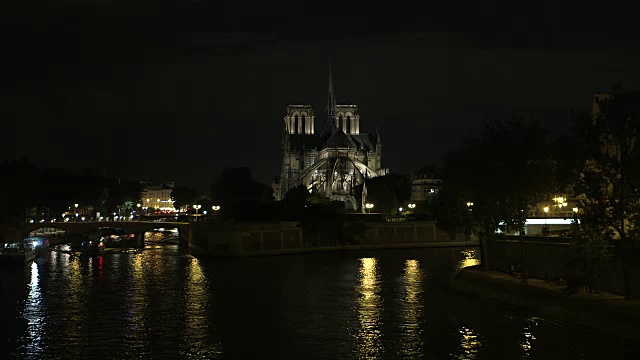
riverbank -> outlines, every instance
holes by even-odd
[[[593,294],[585,293],[567,295],[564,291],[564,286],[556,285],[537,279],[528,279],[527,285],[522,285],[520,278],[495,271],[483,271],[480,267],[475,266],[463,269],[453,277],[449,284],[449,289],[453,292],[521,309],[563,322],[614,335],[619,337],[636,341],[640,341],[640,301],[625,301],[622,296],[603,292]]]

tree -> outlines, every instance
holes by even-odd
[[[443,169],[443,187],[440,192],[436,215],[438,226],[450,232],[474,233],[479,236],[483,247],[483,264],[488,269],[488,262],[486,241],[493,237],[499,224],[503,223],[523,234],[525,221],[534,207],[541,201],[549,198],[555,188],[553,177],[554,162],[550,159],[545,130],[536,122],[514,116],[508,121],[497,120],[486,125],[478,138],[468,140],[462,149],[449,153],[445,158],[445,165]],[[526,274],[524,267],[524,253],[521,253],[521,271]]]
[[[211,197],[213,202],[221,206],[221,214],[237,219],[254,220],[260,219],[266,216],[273,215],[271,207],[274,201],[272,188],[260,183],[253,179],[249,168],[227,168],[214,182],[211,188]]]
[[[375,205],[374,211],[385,214],[396,214],[399,207],[406,207],[410,199],[411,193],[411,186],[409,178],[404,175],[390,173],[386,175],[372,178],[366,180],[367,192],[366,202]],[[362,190],[362,184],[356,188],[356,194],[361,194]]]
[[[579,205],[581,225],[587,231],[599,234],[616,245],[617,255],[621,258],[624,280],[625,299],[632,299],[631,267],[637,264],[640,247],[640,153],[637,140],[640,133],[640,96],[638,92],[615,89],[611,96],[597,101],[599,111],[584,128],[583,137],[588,150],[588,157],[576,187],[576,193],[581,194]]]
[[[178,186],[173,189],[171,193],[171,197],[174,202],[173,204],[175,209],[178,210],[184,206],[190,206],[196,202],[199,198],[198,192],[195,188],[187,186]]]

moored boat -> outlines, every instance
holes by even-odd
[[[32,261],[35,257],[35,253],[33,247],[28,245],[24,243],[4,243],[0,248],[0,264],[3,266],[7,266],[24,265]]]

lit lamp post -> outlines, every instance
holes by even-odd
[[[408,208],[409,208],[412,213],[414,208],[415,210],[416,205],[413,203],[409,204],[408,203]]]
[[[472,213],[474,203],[469,201],[469,202],[466,203],[467,207],[467,213],[469,217],[469,224],[470,228],[469,235],[469,237],[471,233],[472,221],[471,215]],[[465,247],[468,247],[468,236],[465,236]]]
[[[543,210],[545,214],[544,225],[543,230],[543,234],[541,235],[546,236],[547,234],[547,214],[549,210],[549,207],[547,206],[546,205],[543,209]]]
[[[374,206],[375,205],[371,203],[367,203],[366,205],[365,203],[365,208],[368,209],[368,212],[371,213],[371,210]]]
[[[196,211],[196,214],[198,214],[198,212],[201,207],[201,205],[193,205],[193,207]]]
[[[213,209],[215,213],[213,214],[217,215],[219,210],[220,210],[221,207],[217,205],[213,205],[215,206],[212,206],[212,211]]]
[[[76,221],[78,221],[78,216],[79,216],[78,212],[77,208],[78,209],[79,204],[77,203],[74,204],[76,216]]]

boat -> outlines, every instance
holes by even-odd
[[[2,267],[7,266],[24,265],[30,262],[35,258],[35,254],[33,246],[23,243],[4,243],[0,248],[0,263]]]
[[[29,247],[29,246],[33,248],[34,253],[36,257],[40,256],[45,253],[48,249],[50,245],[49,239],[41,236],[31,236],[24,239],[25,246]]]

